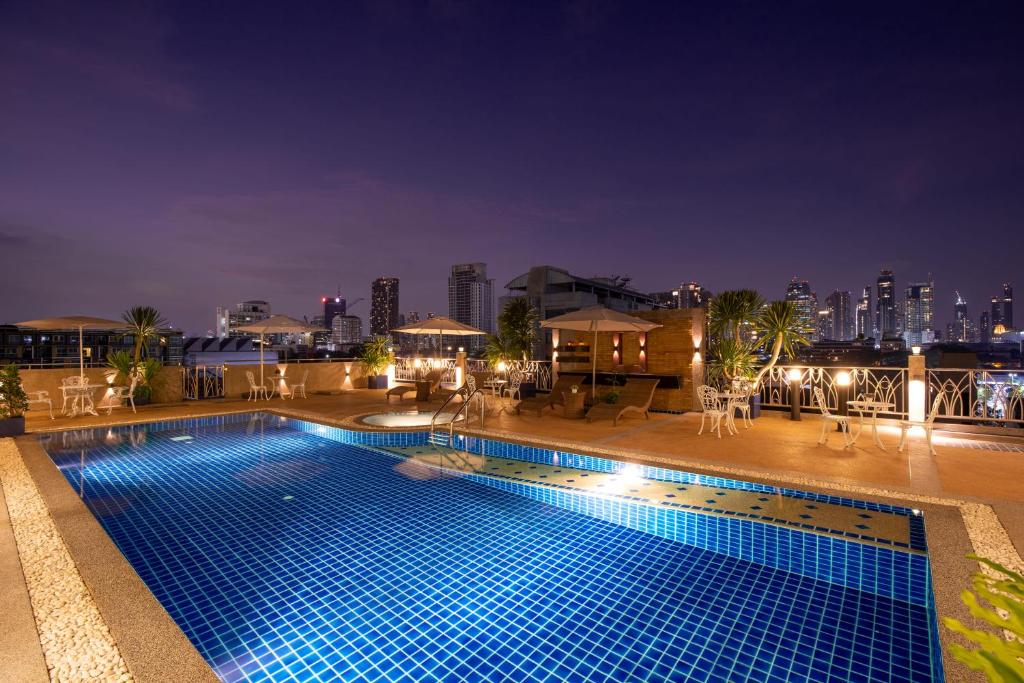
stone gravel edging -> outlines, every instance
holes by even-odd
[[[116,681],[121,683],[133,680],[109,631],[82,579],[23,461],[19,450],[13,439],[0,439],[0,484],[3,488],[44,656],[52,681]]]

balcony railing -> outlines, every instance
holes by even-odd
[[[516,372],[526,373],[525,382],[535,382],[537,390],[549,391],[551,387],[551,361],[514,361],[502,372],[495,372],[488,362],[482,359],[467,359],[466,363],[467,371],[471,373],[485,373],[503,375]],[[441,370],[441,382],[452,383],[456,382],[456,359],[395,357],[395,380],[412,381],[426,373],[436,369]]]
[[[846,395],[850,401],[867,396],[894,405],[892,409],[878,414],[883,417],[906,419],[909,411],[908,369],[904,368],[856,367],[820,367],[776,366],[766,377],[760,389],[761,403],[763,407],[786,409],[790,408],[792,387],[796,384],[801,410],[818,411],[814,389],[821,388],[830,411],[838,411],[842,389],[837,380],[841,373],[848,373],[850,380]],[[936,418],[939,422],[954,422],[1003,427],[1024,427],[1024,372],[969,369],[926,369],[925,374],[927,389],[924,405],[929,409],[936,395],[943,395]],[[800,374],[797,382],[790,379],[791,371]]]

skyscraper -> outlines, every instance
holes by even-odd
[[[951,342],[956,341],[964,343],[970,343],[976,341],[976,337],[973,320],[969,317],[967,303],[957,290],[955,293],[956,297],[954,305],[954,309],[955,321],[951,327],[952,334],[948,336],[947,341]]]
[[[457,321],[490,333],[494,331],[494,309],[493,280],[487,278],[486,264],[482,263],[453,264],[448,283],[449,317]],[[468,337],[470,348],[482,347],[486,342],[486,338],[482,336]]]
[[[849,291],[834,290],[827,298],[825,308],[828,313],[828,322],[827,327],[828,339],[843,341],[853,339],[855,335],[854,330],[853,312],[851,305],[851,295]]]
[[[371,289],[371,300],[370,331],[373,336],[390,336],[392,329],[398,327],[399,315],[399,279],[395,277],[380,277],[373,281]]]
[[[858,301],[856,308],[855,329],[855,336],[860,337],[867,338],[875,336],[873,323],[871,322],[873,318],[871,311],[871,286],[869,285],[864,287],[862,294]]]
[[[989,312],[984,311],[980,314],[979,331],[980,341],[984,344],[990,343],[991,339],[991,324]]]
[[[875,327],[879,341],[887,335],[896,335],[898,330],[897,317],[897,311],[894,273],[890,270],[882,270],[877,280],[876,311]]]
[[[216,312],[217,317],[216,330],[216,336],[223,338],[227,337],[252,336],[252,333],[239,332],[236,328],[266,319],[271,316],[271,307],[268,302],[261,300],[250,300],[235,304],[234,311],[227,308],[217,307]]]
[[[337,296],[333,297],[323,296],[321,300],[324,308],[323,317],[323,326],[329,330],[333,329],[332,325],[334,317],[339,315],[342,316],[346,315],[346,300],[340,296],[340,291]]]
[[[904,338],[907,346],[929,344],[934,341],[934,331],[933,327],[934,317],[934,288],[933,283],[930,279],[925,282],[908,284],[905,290],[905,315]]]
[[[357,344],[361,341],[362,333],[362,321],[358,316],[342,315],[337,315],[333,318],[331,327],[332,333],[331,339],[334,344],[341,345],[350,345]]]
[[[802,327],[809,332],[812,339],[817,337],[817,314],[819,309],[816,294],[812,292],[808,281],[794,277],[788,285],[786,291],[785,300],[793,302],[797,310],[797,315]]]
[[[816,312],[815,330],[814,337],[816,341],[823,341],[831,338],[831,324],[830,313],[828,309],[823,309]]]
[[[1003,283],[1002,287],[1003,291],[1001,299],[1001,321],[1006,329],[1014,329],[1013,310],[1012,299],[1013,301],[1013,291],[1012,284],[1008,283]]]

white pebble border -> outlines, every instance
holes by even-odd
[[[5,496],[45,660],[52,682],[106,681],[129,682],[132,678],[98,609],[87,589],[24,463],[13,439],[0,439],[0,480]]]

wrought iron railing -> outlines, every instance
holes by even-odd
[[[790,408],[793,388],[800,392],[800,405],[802,409],[819,410],[815,397],[815,388],[821,389],[829,409],[834,411],[838,409],[843,388],[838,381],[842,373],[847,373],[849,384],[845,389],[848,400],[855,400],[863,397],[876,399],[891,404],[892,409],[878,413],[884,417],[906,417],[908,411],[907,388],[907,368],[849,367],[820,367],[776,366],[765,377],[760,388],[761,405],[767,407]],[[796,382],[790,378],[791,371],[800,373]]]
[[[992,425],[1024,425],[1024,371],[1008,371],[973,369],[930,369],[926,371],[929,400],[940,392],[944,395],[938,412],[942,419]]]
[[[466,368],[468,373],[487,373],[504,377],[517,372],[525,375],[524,382],[534,382],[538,391],[549,391],[552,385],[552,375],[551,362],[535,360],[510,362],[503,370],[499,371],[494,368],[485,359],[467,359]],[[395,357],[395,380],[412,381],[433,370],[438,369],[442,372],[441,382],[454,383],[456,378],[456,359]]]
[[[195,400],[224,397],[224,365],[209,366],[205,365],[185,367],[182,377],[183,385],[183,400]]]

